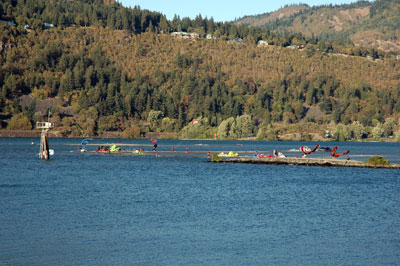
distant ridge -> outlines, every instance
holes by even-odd
[[[246,16],[235,21],[236,24],[252,26],[265,27],[271,30],[275,30],[286,31],[294,33],[301,33],[308,37],[316,36],[316,38],[328,41],[339,40],[352,42],[356,45],[376,48],[388,51],[400,51],[400,1],[392,0],[378,0],[374,2],[360,1],[352,4],[338,5],[327,5],[312,7],[303,4],[297,5],[286,6],[274,12],[251,16]]]
[[[310,8],[308,5],[304,4],[299,4],[301,5],[294,5],[286,6],[276,11],[253,16],[246,16],[237,20],[236,19],[236,24],[240,25],[242,24],[250,26],[264,26],[273,21],[294,15],[302,11],[306,10]]]

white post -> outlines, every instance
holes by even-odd
[[[37,122],[36,128],[37,127],[38,129],[42,129],[41,134],[40,149],[39,158],[42,159],[49,160],[50,158],[49,146],[48,139],[48,131],[52,128],[54,128],[54,123],[48,122]]]

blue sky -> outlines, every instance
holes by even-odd
[[[262,0],[198,0],[194,1],[182,0],[120,0],[118,1],[127,7],[133,7],[138,4],[143,9],[148,9],[152,11],[157,11],[166,15],[168,19],[172,19],[175,13],[181,17],[189,17],[193,19],[200,13],[203,17],[213,17],[215,21],[229,21],[248,15],[255,15],[273,11],[275,11],[287,4],[299,3],[304,3],[310,6],[315,6],[327,4],[346,4],[356,2],[356,0],[335,0],[331,1],[323,0],[307,0],[296,2],[289,0],[274,1]]]

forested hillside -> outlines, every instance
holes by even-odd
[[[396,0],[379,0],[375,1],[358,1],[352,4],[332,6],[334,5],[310,7],[304,4],[298,5],[287,6],[275,12],[262,14],[255,16],[248,16],[236,21],[237,25],[260,26],[272,30],[286,31],[294,33],[299,32],[309,37],[313,36],[322,40],[329,41],[350,41],[357,45],[361,46],[372,47],[389,51],[400,51],[400,2]]]
[[[1,92],[0,113],[2,119],[1,126],[8,129],[31,129],[36,121],[44,119],[49,106],[58,131],[64,136],[95,136],[107,131],[121,131],[125,137],[137,137],[146,132],[179,132],[180,136],[209,138],[216,134],[221,138],[238,138],[256,135],[260,138],[275,139],[286,133],[300,134],[303,139],[311,138],[310,133],[324,134],[326,129],[336,139],[360,139],[366,134],[376,137],[396,135],[399,130],[400,98],[400,60],[382,54],[381,59],[374,60],[346,54],[328,53],[321,48],[325,43],[312,41],[297,35],[285,35],[229,24],[209,23],[207,29],[214,34],[225,32],[223,36],[215,39],[200,38],[186,39],[174,37],[158,28],[157,19],[139,30],[121,29],[105,25],[57,26],[27,31],[19,26],[0,24],[1,39],[1,67],[0,76]],[[137,12],[137,18],[152,12],[136,9],[126,9],[118,4],[106,4],[94,1],[93,10],[97,5],[112,14],[123,8],[128,14]],[[257,34],[274,39],[276,45],[256,46]],[[241,30],[246,33],[243,41],[231,41],[229,33],[223,31],[227,26],[235,36]],[[288,38],[292,42],[304,42],[305,48],[300,49],[282,45]],[[351,51],[355,47],[344,45],[335,47],[336,50]],[[202,19],[203,31],[209,20],[198,17],[198,24]],[[17,3],[9,13],[13,14],[19,9]],[[177,18],[178,27],[182,27],[184,19]],[[59,1],[68,5],[79,1]],[[173,25],[174,21],[167,21],[168,25]],[[194,26],[197,20],[189,21]],[[195,30],[188,26],[187,31]],[[93,11],[88,4],[88,10]]]

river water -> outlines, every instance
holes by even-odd
[[[207,151],[256,151],[266,152],[274,150],[287,151],[302,145],[315,146],[313,142],[211,141],[159,140],[159,156],[112,155],[74,152],[81,139],[50,139],[50,147],[56,151],[49,162],[39,160],[37,154],[39,150],[38,139],[0,139],[0,265],[400,265],[400,170],[382,169],[236,164],[216,164],[208,162]],[[339,152],[349,149],[351,159],[366,160],[373,155],[383,155],[393,163],[400,163],[400,143],[335,143],[331,142],[320,146],[339,146]],[[122,140],[122,144],[131,143],[150,151],[152,143],[148,140]],[[98,145],[114,141],[97,139],[89,142]],[[176,154],[162,153],[175,147]],[[328,153],[319,153],[314,156],[329,157]],[[98,146],[87,146],[90,151]],[[190,153],[182,153],[187,147]]]

